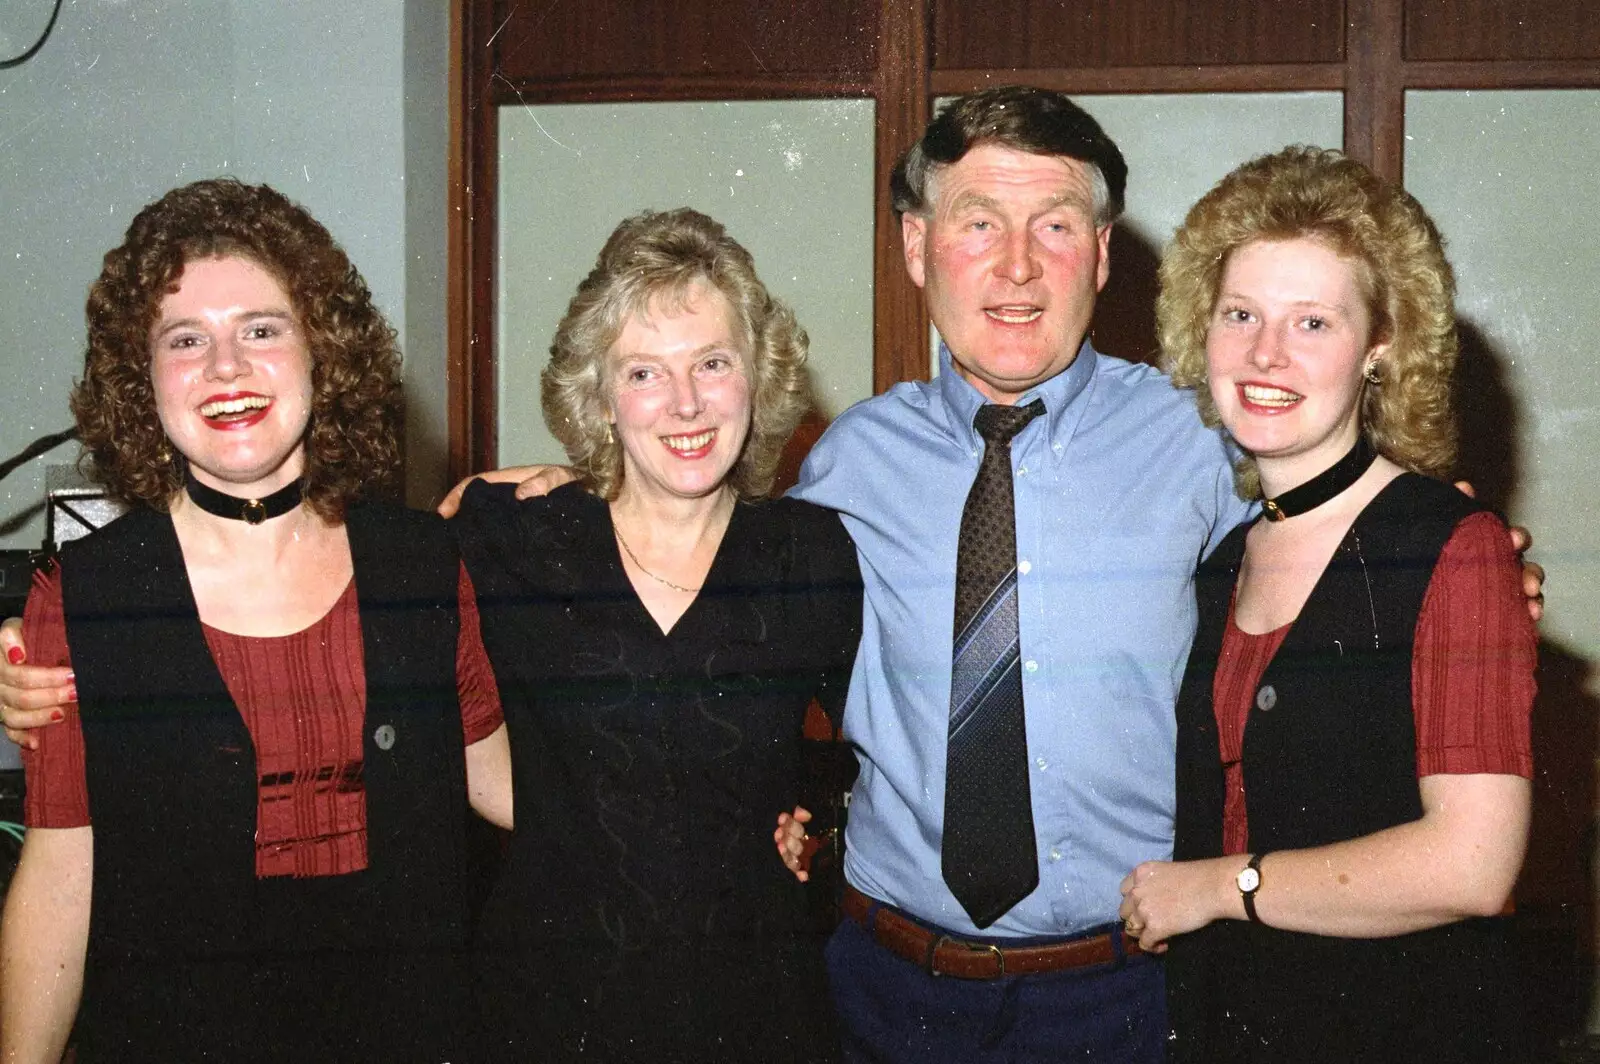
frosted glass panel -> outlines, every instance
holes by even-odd
[[[702,103],[576,104],[502,108],[500,114],[497,318],[500,462],[564,461],[560,447],[545,430],[539,405],[539,381],[551,337],[579,280],[588,273],[605,238],[619,220],[641,210],[690,206],[716,217],[751,251],[767,287],[791,305],[810,335],[813,376],[819,401],[829,417],[872,392],[872,258],[874,107],[871,100]]]
[[[1481,434],[1464,442],[1469,472],[1485,476],[1514,516],[1537,532],[1537,557],[1553,571],[1542,635],[1581,650],[1591,661],[1600,660],[1600,561],[1595,529],[1600,526],[1600,484],[1593,472],[1600,451],[1600,377],[1595,368],[1600,342],[1600,306],[1595,299],[1600,261],[1600,91],[1497,91],[1493,92],[1414,92],[1407,94],[1406,184],[1439,223],[1458,274],[1458,307],[1464,334],[1464,369],[1481,380],[1467,400],[1467,429]],[[1487,404],[1488,423],[1471,424],[1475,407]]]
[[[1339,148],[1343,139],[1343,99],[1337,91],[1316,93],[1075,96],[1074,100],[1095,116],[1122,151],[1130,168],[1126,197],[1127,209],[1114,234],[1111,278],[1099,301],[1093,336],[1105,353],[1140,360],[1154,354],[1153,303],[1156,291],[1156,269],[1160,253],[1190,206],[1225,174],[1242,161],[1296,142]]]

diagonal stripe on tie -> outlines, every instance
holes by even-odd
[[[955,645],[949,732],[950,740],[954,741],[989,691],[1018,660],[1020,647],[1014,568],[1006,580],[968,625]]]

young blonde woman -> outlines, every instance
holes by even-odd
[[[1500,520],[1442,481],[1455,456],[1449,389],[1456,353],[1453,278],[1434,225],[1412,197],[1337,152],[1294,147],[1238,167],[1192,209],[1164,259],[1158,318],[1165,355],[1177,382],[1200,386],[1201,408],[1245,450],[1240,489],[1263,500],[1263,517],[1231,534],[1198,573],[1200,623],[1180,695],[1175,861],[1140,864],[1123,884],[1122,917],[1147,949],[1167,948],[1174,1059],[1202,1061],[1506,1060],[1517,1055],[1502,918],[1527,845],[1531,766],[1529,723],[1536,641],[1520,588],[1519,567]]]

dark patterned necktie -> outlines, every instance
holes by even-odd
[[[977,927],[985,929],[1038,886],[1038,869],[1030,790],[1019,648],[1014,497],[1010,441],[1028,422],[1045,411],[1041,399],[1022,407],[984,405],[973,423],[987,445],[962,514],[956,576],[955,633],[941,865],[945,881]]]

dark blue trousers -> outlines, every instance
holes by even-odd
[[[879,946],[862,926],[847,918],[830,939],[826,952],[831,994],[840,1021],[843,1060],[855,1064],[1027,1064],[1034,1062],[1113,1062],[1117,1064],[1163,1064],[1167,1029],[1162,963],[1146,955],[1099,967],[981,981],[935,976]]]

